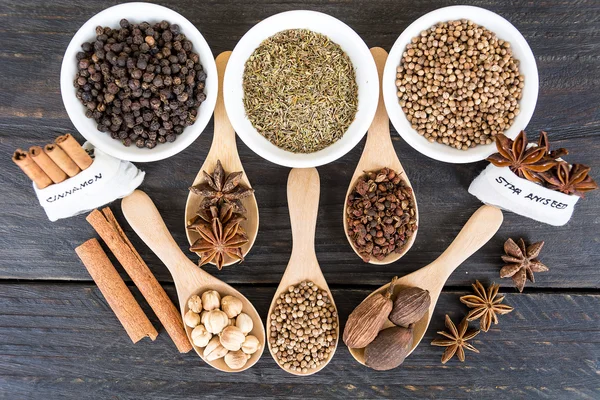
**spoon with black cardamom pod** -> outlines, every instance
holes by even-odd
[[[343,212],[343,223],[347,239],[357,255],[366,260],[365,255],[361,255],[355,241],[356,234],[349,225],[348,217],[348,198],[356,186],[359,179],[364,176],[366,172],[375,172],[387,167],[397,175],[401,176],[406,186],[413,194],[414,214],[410,216],[418,227],[418,211],[416,199],[410,182],[402,166],[394,149],[390,135],[389,120],[384,103],[381,81],[388,53],[382,48],[376,47],[371,49],[378,70],[380,89],[377,111],[368,131],[366,142],[363,152],[349,185],[345,200]],[[369,256],[368,263],[382,265],[389,264],[401,258],[412,246],[416,237],[417,230],[415,230],[402,246],[399,252],[391,252],[382,259],[377,259],[373,256]]]
[[[291,169],[288,179],[287,188],[287,195],[293,241],[292,251],[289,262],[271,303],[267,320],[267,338],[271,354],[281,368],[292,374],[305,376],[313,374],[321,370],[330,362],[336,350],[339,339],[339,321],[333,297],[321,270],[316,256],[314,244],[320,192],[320,181],[318,172],[315,168],[297,169]],[[278,360],[277,354],[271,341],[275,322],[273,316],[279,297],[293,287],[304,281],[312,282],[320,289],[327,293],[335,314],[335,318],[333,322],[335,333],[327,345],[329,352],[326,359],[320,361],[320,365],[305,372],[284,367]],[[324,316],[314,318],[320,321]],[[288,313],[288,319],[292,315]],[[320,326],[314,329],[320,330]]]
[[[241,372],[253,366],[261,356],[264,349],[265,337],[265,331],[260,316],[250,301],[242,294],[232,287],[204,271],[192,262],[181,250],[171,235],[154,203],[147,194],[137,189],[130,195],[124,198],[121,205],[124,216],[133,229],[147,246],[154,252],[167,267],[173,278],[176,288],[181,311],[183,318],[188,310],[188,300],[193,295],[199,295],[208,290],[215,290],[223,297],[228,295],[238,298],[242,303],[242,312],[250,316],[254,325],[250,333],[255,336],[261,345],[260,349],[253,354],[242,368],[234,370],[228,366],[222,358],[211,361],[206,360],[200,347],[193,346],[198,355],[214,368],[226,372]],[[193,328],[185,326],[189,340]]]
[[[233,191],[239,192],[238,187],[252,188],[240,160],[236,144],[236,135],[227,115],[224,104],[223,95],[223,79],[227,63],[232,51],[227,51],[220,54],[216,59],[216,63],[218,74],[218,91],[217,100],[214,112],[214,129],[213,140],[209,152],[192,185],[196,186],[207,182],[204,172],[211,175],[216,168],[219,160],[226,175],[236,172],[242,172],[238,186]],[[244,257],[253,246],[258,232],[259,220],[258,206],[253,191],[244,193],[244,197],[238,199],[245,210],[242,214],[247,218],[239,224],[244,231],[249,241],[240,248]],[[185,222],[187,227],[190,221],[195,217],[204,197],[191,191],[188,195],[185,211]],[[200,235],[196,230],[186,229],[187,239],[192,246],[200,237]],[[230,265],[240,261],[228,255],[224,255],[224,265]],[[224,195],[220,191],[218,195]]]
[[[503,219],[502,211],[494,206],[483,205],[469,219],[451,244],[435,261],[424,267],[395,281],[393,289],[392,299],[394,299],[400,290],[407,287],[417,287],[429,291],[430,299],[429,309],[423,317],[414,324],[412,346],[407,355],[413,352],[422,339],[428,327],[441,291],[445,283],[454,270],[491,239],[501,226]],[[362,364],[365,364],[364,348],[349,348],[350,352],[355,359]],[[370,294],[368,298],[376,294],[385,294],[389,287],[390,282]],[[380,331],[395,325],[388,319],[380,329]]]

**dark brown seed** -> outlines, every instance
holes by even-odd
[[[400,290],[395,298],[393,308],[388,318],[396,325],[406,327],[417,322],[423,318],[429,309],[431,299],[428,291],[417,287],[408,287]]]
[[[343,335],[343,342],[350,348],[362,348],[366,346],[374,340],[387,319],[393,304],[391,298],[395,282],[397,278],[394,278],[385,294],[378,293],[368,297],[355,308],[350,315],[346,324]]]
[[[413,340],[413,331],[412,327],[408,328],[400,327],[392,327],[382,330],[377,336],[365,349],[365,365],[373,369],[381,371],[388,370],[395,368],[402,364],[411,349]]]
[[[369,261],[371,257],[381,260],[391,253],[401,253],[406,243],[417,229],[415,219],[411,218],[414,214],[414,199],[411,191],[396,172],[388,168],[383,168],[382,170],[368,173],[359,179],[347,200],[347,214],[348,234],[354,244],[357,251],[365,261]],[[366,228],[371,236],[366,236],[362,233]],[[404,190],[408,195],[403,194]],[[360,243],[357,238],[361,238]]]

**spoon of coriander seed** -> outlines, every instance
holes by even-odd
[[[304,169],[292,169],[288,177],[287,194],[293,241],[292,251],[289,262],[271,303],[267,319],[267,342],[272,356],[280,367],[291,374],[303,376],[314,374],[324,368],[332,358],[336,350],[339,337],[339,323],[337,310],[330,290],[319,266],[315,251],[314,243],[320,191],[320,181],[318,172],[314,167]]]
[[[220,53],[216,60],[218,75],[218,91],[217,100],[214,112],[214,131],[212,144],[205,160],[191,187],[186,204],[185,212],[186,234],[192,250],[196,252],[201,258],[200,265],[208,263],[215,264],[219,268],[241,261],[253,246],[258,232],[259,220],[258,206],[252,189],[239,157],[236,144],[236,135],[227,115],[224,104],[223,95],[223,79],[231,51]],[[217,254],[205,252],[207,243],[201,239],[201,235],[197,229],[189,229],[198,218],[200,213],[210,218],[211,206],[219,206],[224,204],[231,207],[233,212],[231,219],[240,218],[238,232],[233,239],[242,245],[236,248],[236,243],[227,243],[226,248],[232,246],[233,250]]]
[[[346,236],[355,253],[365,261],[373,264],[382,265],[389,264],[401,258],[413,245],[418,228],[418,211],[416,199],[410,182],[396,154],[390,137],[389,120],[383,99],[382,76],[388,53],[383,48],[375,47],[370,50],[378,69],[380,89],[377,111],[368,131],[366,143],[361,157],[349,185],[343,211],[343,220]],[[367,200],[369,206],[363,206]]]

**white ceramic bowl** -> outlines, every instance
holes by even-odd
[[[118,5],[106,9],[89,19],[75,34],[66,50],[61,67],[60,85],[63,102],[70,118],[74,125],[81,134],[96,147],[113,156],[125,160],[140,162],[147,162],[159,160],[169,157],[183,150],[196,140],[209,122],[215,107],[218,89],[218,83],[216,66],[212,52],[204,38],[192,23],[178,13],[165,7],[148,3],[137,2]],[[205,90],[206,100],[200,105],[197,119],[193,125],[186,127],[173,143],[158,144],[154,149],[139,148],[134,145],[126,147],[118,140],[112,139],[108,133],[98,131],[94,120],[85,116],[85,107],[76,97],[76,89],[72,86],[78,70],[77,66],[76,55],[81,49],[81,43],[95,40],[95,26],[106,26],[117,28],[122,17],[134,23],[146,22],[153,23],[165,20],[172,24],[178,24],[185,35],[193,43],[193,51],[199,54],[200,61],[207,74]]]
[[[237,133],[248,147],[267,160],[283,166],[304,168],[319,166],[333,161],[343,156],[355,146],[365,134],[375,115],[379,93],[378,76],[376,66],[369,49],[357,33],[344,23],[333,17],[319,12],[299,10],[280,13],[263,20],[248,31],[237,44],[232,53],[227,66],[223,84],[225,106],[230,120]],[[245,62],[259,45],[268,38],[281,31],[289,29],[307,29],[325,35],[340,46],[349,57],[354,65],[358,87],[358,109],[355,119],[341,139],[324,149],[313,153],[303,154],[286,151],[271,143],[256,130],[246,116],[243,101],[244,92],[242,86]]]
[[[521,33],[508,21],[495,13],[478,7],[468,6],[450,6],[433,11],[419,18],[404,30],[393,46],[389,54],[384,71],[383,80],[383,96],[389,117],[396,130],[408,144],[423,154],[437,160],[452,163],[467,163],[481,160],[496,152],[496,144],[482,145],[466,150],[461,150],[436,142],[432,143],[415,131],[407,119],[399,103],[395,82],[396,78],[396,71],[406,47],[413,37],[417,36],[423,31],[440,22],[462,19],[468,19],[482,26],[495,33],[499,38],[510,42],[514,57],[519,60],[520,73],[524,76],[525,82],[520,103],[520,113],[515,119],[511,127],[503,133],[511,138],[516,137],[521,130],[525,129],[533,114],[537,100],[539,83],[536,63],[532,51]]]

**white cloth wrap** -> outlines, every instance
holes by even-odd
[[[92,145],[86,142],[83,147],[87,150],[93,150],[93,156],[94,160],[91,166],[72,177],[60,183],[53,184],[43,189],[37,189],[34,183],[33,186],[41,206],[43,207],[49,219],[54,221],[87,212],[130,194],[142,183],[145,173],[130,162],[121,160],[108,155],[98,149],[94,149]]]
[[[548,189],[528,180],[519,177],[506,167],[502,168],[489,164],[471,184],[468,191],[483,202],[550,225],[557,226],[565,225],[571,217],[579,197],[574,195],[569,195]]]

